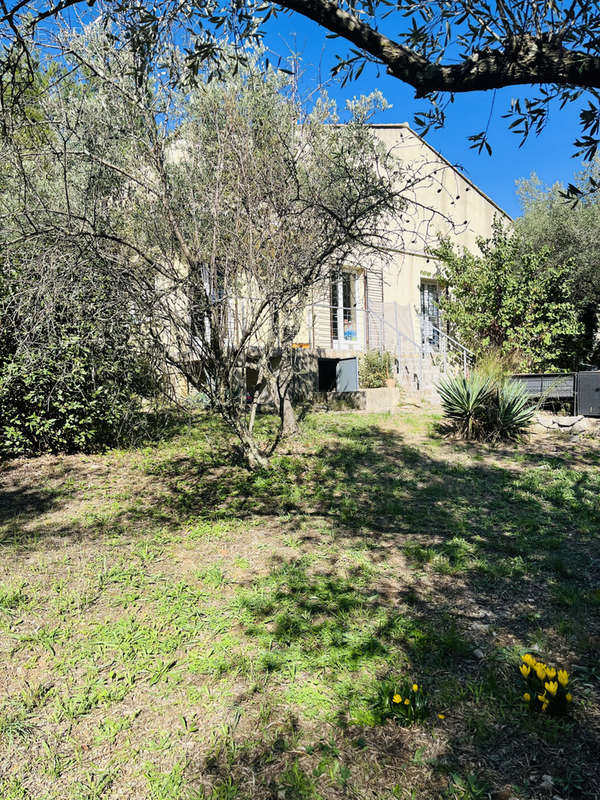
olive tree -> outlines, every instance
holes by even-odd
[[[53,45],[63,53],[63,67],[39,98],[38,139],[33,147],[26,137],[14,135],[2,146],[9,188],[1,197],[10,243],[41,241],[49,233],[69,244],[84,243],[128,291],[128,301],[140,322],[141,338],[160,353],[174,380],[201,392],[236,434],[248,464],[266,463],[253,432],[257,401],[266,399],[277,404],[283,434],[296,426],[288,392],[293,371],[292,347],[311,293],[339,269],[382,253],[390,241],[391,221],[419,176],[401,172],[364,124],[380,97],[354,102],[348,123],[340,126],[334,105],[323,95],[308,111],[296,96],[287,77],[270,71],[265,77],[254,64],[227,74],[219,81],[201,82],[187,93],[150,69],[141,79],[131,48],[114,47],[110,28],[95,23],[81,33],[58,32]],[[252,393],[246,391],[250,370],[254,376]],[[174,52],[170,69],[178,69]]]

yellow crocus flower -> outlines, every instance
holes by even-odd
[[[548,707],[548,702],[544,702],[542,706],[542,711],[546,711]]]
[[[525,702],[530,702],[531,699],[531,695],[527,692],[523,694],[523,698]]]
[[[567,702],[572,702],[572,695],[571,693],[567,693],[565,696]]]
[[[445,719],[445,715],[443,713],[439,713],[438,716],[439,719],[441,720]]]
[[[547,667],[546,670],[546,676],[553,680],[556,675],[556,669]]]
[[[526,678],[529,676],[531,670],[530,666],[526,664],[522,664],[520,667],[521,674]]]
[[[392,702],[397,703],[401,703],[402,701],[402,697],[398,694],[394,694],[392,698]]]
[[[558,670],[558,681],[562,686],[566,686],[568,682],[568,674],[566,670]]]
[[[537,696],[538,700],[543,703],[547,702],[547,698],[545,694],[545,692],[543,695],[539,694]]]
[[[555,696],[557,692],[558,687],[558,683],[555,681],[551,681],[549,682],[545,682],[544,684],[544,688],[553,696]]]
[[[535,667],[535,671],[537,676],[540,681],[544,680],[546,676],[546,669],[544,664],[540,663],[536,663]]]
[[[417,692],[419,688],[417,684],[416,683],[412,685],[412,690],[413,692]]]
[[[525,663],[531,667],[532,667],[536,664],[536,660],[534,656],[530,654],[525,654],[522,658],[522,659]]]
[[[407,697],[404,701],[405,706],[406,705],[409,705],[410,702],[408,698]]]

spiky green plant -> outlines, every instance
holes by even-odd
[[[485,423],[489,408],[493,400],[495,385],[491,379],[472,371],[468,376],[458,375],[449,376],[442,379],[437,387],[441,400],[444,413],[450,424],[451,429],[459,436],[468,440],[482,438],[485,430]]]
[[[495,418],[492,422],[492,428],[495,438],[502,440],[515,441],[520,439],[532,421],[535,413],[535,408],[532,404],[523,385],[515,381],[505,380],[498,386],[497,395],[497,406],[494,410]]]
[[[500,378],[495,380],[492,376],[475,371],[466,376],[460,375],[449,376],[441,380],[437,388],[440,396],[445,417],[444,429],[466,440],[515,441],[523,436],[532,420],[535,412],[523,386],[517,382]]]

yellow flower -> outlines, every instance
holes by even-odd
[[[567,702],[572,702],[572,695],[571,693],[567,693],[565,696]]]
[[[405,706],[406,705],[409,705],[410,702],[408,698],[407,697],[404,701]]]
[[[397,703],[401,703],[402,701],[402,697],[398,694],[394,694],[392,698],[392,702]]]
[[[566,686],[568,682],[568,674],[566,670],[558,670],[558,681],[562,686]]]
[[[546,674],[548,678],[553,679],[556,675],[556,669],[547,667],[546,670]]]
[[[544,680],[546,676],[546,670],[545,665],[541,663],[537,663],[534,668],[537,676],[540,681]]]
[[[527,692],[523,694],[523,697],[524,701],[529,702],[530,702],[531,698],[531,695]]]
[[[416,683],[412,685],[412,690],[413,692],[417,692],[419,688],[417,684]]]
[[[445,719],[445,715],[442,713],[438,713],[438,718],[441,720]]]
[[[543,703],[545,703],[547,702],[547,698],[545,694],[545,692],[543,695],[539,694],[537,696],[538,700]]]
[[[544,688],[553,696],[555,696],[557,692],[558,687],[558,683],[555,681],[551,681],[549,682],[545,682],[544,684]]]
[[[544,702],[542,706],[542,711],[546,711],[548,707],[548,702]]]
[[[529,676],[531,669],[530,665],[522,664],[520,667],[521,674],[526,678]]]
[[[536,660],[535,657],[530,654],[525,654],[522,658],[522,659],[525,663],[531,667],[532,667],[536,664]]]

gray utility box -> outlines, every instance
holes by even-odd
[[[334,391],[340,393],[357,392],[359,390],[358,367],[358,357],[350,357],[348,358],[320,358],[318,362],[318,390],[322,392],[330,392]]]
[[[578,372],[577,389],[577,413],[587,417],[600,417],[600,371]]]

